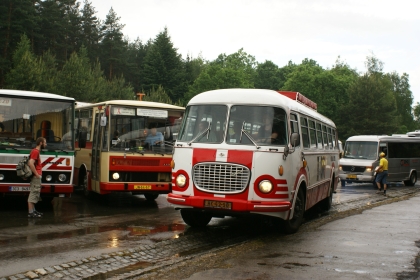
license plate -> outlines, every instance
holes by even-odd
[[[134,185],[134,189],[152,189],[152,186],[150,185]]]
[[[232,207],[232,203],[230,202],[221,201],[205,200],[204,203],[204,207],[212,208],[225,209],[226,209],[230,210]]]
[[[9,191],[14,192],[28,192],[30,191],[30,187],[17,187],[11,186],[10,188],[9,186]]]
[[[353,174],[350,174],[346,176],[348,177],[346,178],[351,179],[357,179],[357,175]]]

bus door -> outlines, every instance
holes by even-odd
[[[94,191],[98,193],[100,193],[100,169],[101,149],[101,143],[102,135],[101,131],[105,128],[101,125],[101,118],[102,114],[98,111],[95,116],[95,124],[93,134],[91,166],[91,185],[92,191]]]

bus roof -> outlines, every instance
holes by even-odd
[[[86,104],[88,105],[82,104],[78,105],[77,108],[84,108],[102,106],[114,105],[125,106],[145,107],[150,108],[170,109],[177,110],[185,110],[185,108],[183,107],[173,105],[164,103],[154,102],[149,101],[129,100],[109,100],[111,101],[107,101],[91,104]]]
[[[75,101],[75,99],[71,97],[67,97],[56,94],[40,92],[32,91],[15,90],[7,89],[0,89],[0,95],[4,95],[18,97],[16,98],[23,97],[35,98],[44,99],[50,99],[66,101]]]
[[[406,135],[391,135],[393,136],[385,135],[359,135],[355,136],[352,136],[347,139],[346,142],[351,141],[372,141],[376,142],[378,141],[399,142],[408,142],[406,141],[420,142],[420,137],[410,137]]]
[[[226,89],[214,90],[201,93],[195,96],[189,101],[188,105],[196,105],[205,103],[208,104],[218,104],[253,105],[272,106],[276,104],[281,104],[290,109],[314,118],[332,126],[336,127],[333,121],[314,110],[282,94],[277,91],[264,89],[249,89],[233,88],[231,89]]]

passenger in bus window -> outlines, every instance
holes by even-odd
[[[269,115],[265,115],[263,119],[263,125],[261,125],[258,131],[258,140],[261,142],[268,142],[271,140],[273,131],[272,130],[272,119]]]
[[[229,142],[232,143],[240,143],[241,130],[242,124],[240,121],[235,121],[233,127],[234,133],[231,135],[229,135]]]

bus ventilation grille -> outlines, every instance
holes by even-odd
[[[245,166],[236,164],[222,163],[201,163],[194,166],[193,171],[193,180],[196,187],[201,190],[207,192],[228,194],[239,193],[245,190],[248,184],[250,177],[250,170]]]

